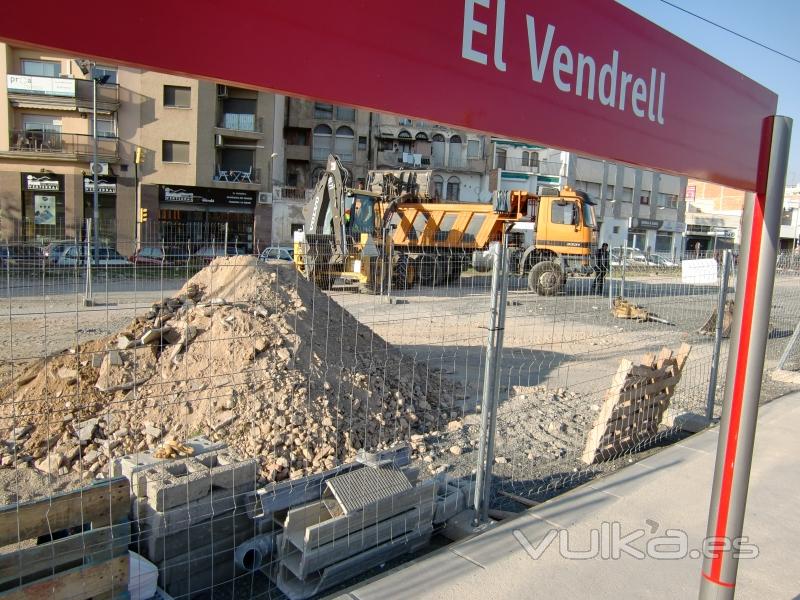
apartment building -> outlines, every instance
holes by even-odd
[[[491,190],[523,189],[538,194],[546,187],[559,187],[566,185],[587,192],[598,204],[595,210],[599,228],[598,243],[606,242],[612,247],[627,246],[672,257],[682,252],[686,209],[683,199],[686,187],[686,178],[652,172],[579,156],[573,153],[495,137],[492,141]]]
[[[283,179],[283,166],[274,150],[282,145],[282,131],[273,124],[283,120],[284,97],[202,81],[112,65],[89,65],[73,57],[0,45],[0,67],[5,85],[0,103],[0,234],[3,238],[39,242],[84,236],[85,219],[92,216],[94,190],[90,165],[93,154],[93,77],[97,83],[97,130],[99,231],[102,241],[130,253],[137,233],[138,205],[148,210],[147,223],[140,225],[145,242],[163,241],[168,244],[200,243],[213,238],[221,241],[225,230],[230,243],[248,251],[271,243],[273,181]],[[142,148],[142,163],[135,164],[135,149]]]
[[[2,73],[2,97],[0,101],[0,234],[5,239],[43,240],[81,235],[82,220],[92,212],[93,182],[90,169],[93,153],[93,81],[71,57],[0,45],[0,69]],[[97,102],[98,162],[102,169],[98,187],[103,236],[115,236],[112,226],[132,231],[135,219],[133,171],[119,168],[126,151],[118,136],[118,117],[123,100],[118,81],[118,70],[110,66],[97,65],[93,74],[102,82],[96,86]]]
[[[372,114],[373,149],[372,166],[376,169],[432,169],[433,194],[436,199],[444,201],[489,201],[487,161],[488,155],[487,136],[481,135],[420,120],[377,113]]]

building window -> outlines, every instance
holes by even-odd
[[[340,107],[336,107],[336,118],[341,121],[355,122],[356,112],[354,108],[344,107],[338,106]]]
[[[527,167],[538,167],[539,159],[538,152],[524,151],[522,153],[522,166]]]
[[[21,62],[22,74],[30,76],[59,77],[61,73],[61,62],[27,59],[22,59]]]
[[[443,167],[445,158],[445,147],[446,145],[444,136],[440,134],[435,134],[432,139],[432,167]]]
[[[500,169],[505,169],[506,165],[507,153],[505,149],[497,149],[496,154],[496,167]]]
[[[452,167],[458,167],[462,166],[462,142],[461,137],[457,135],[453,135],[450,139],[449,144],[449,154],[448,165]],[[448,186],[449,188],[449,181]]]
[[[677,195],[673,194],[659,193],[657,200],[657,206],[665,208],[677,208],[678,200]]]
[[[468,140],[467,147],[467,157],[470,159],[481,159],[481,144],[480,140]]]
[[[399,117],[398,122],[400,126],[411,126],[413,121],[409,118],[400,118]]]
[[[334,150],[343,162],[352,162],[354,159],[354,132],[350,127],[344,126],[340,126],[336,131]]]
[[[35,114],[28,115],[23,115],[23,130],[28,131],[53,132],[60,133],[62,129],[62,122],[59,117]]]
[[[610,201],[614,201],[614,196],[615,186],[612,184],[608,184],[606,187],[606,192],[605,199]]]
[[[432,179],[433,183],[433,195],[434,199],[441,200],[443,197],[443,191],[444,181],[441,175],[434,175]]]
[[[333,119],[333,114],[334,108],[332,104],[328,104],[316,102],[314,106],[314,117],[318,119]]]
[[[641,205],[649,205],[650,203],[650,191],[646,190],[641,190],[639,200]]]
[[[163,104],[167,107],[172,107],[189,108],[191,105],[191,87],[182,86],[164,85],[163,92]]]
[[[98,117],[97,122],[97,137],[112,138],[117,138],[115,122],[113,118],[102,117]],[[93,129],[93,125],[92,123],[93,119],[92,115],[89,115],[89,134],[92,135]]]
[[[358,141],[358,150],[361,151],[366,151],[367,149],[367,137],[365,136],[359,136]]]
[[[97,65],[94,69],[94,77],[101,80],[105,77],[106,78],[105,83],[108,84],[118,84],[118,70],[114,67],[103,66]]]
[[[330,126],[323,124],[316,126],[313,132],[313,140],[312,159],[315,160],[323,161],[327,160],[328,155],[332,152],[333,144],[332,137],[332,130]]]
[[[622,201],[625,202],[632,202],[633,194],[633,189],[628,187],[624,187],[623,190],[622,197]]]
[[[620,228],[620,227],[615,225],[615,226],[612,227],[612,233],[616,235],[619,234]]]
[[[633,248],[638,250],[644,252],[646,247],[646,232],[644,229],[632,228],[628,230],[627,244],[629,248]]]
[[[422,132],[418,132],[415,136],[415,139],[419,141],[428,141],[429,139],[426,133]]]
[[[655,252],[662,254],[672,254],[673,233],[665,233],[659,232],[656,236]]]
[[[184,141],[162,140],[162,162],[183,163],[189,163],[189,143]]]
[[[459,201],[460,197],[460,181],[458,177],[449,177],[447,184],[447,195],[446,197],[448,201]]]

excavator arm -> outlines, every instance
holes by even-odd
[[[331,250],[331,263],[347,254],[347,239],[345,233],[345,201],[346,185],[349,179],[349,173],[341,164],[338,157],[331,154],[327,160],[327,168],[321,177],[315,188],[309,213],[306,217],[306,224],[305,231],[307,235],[316,236],[333,236],[333,246]]]

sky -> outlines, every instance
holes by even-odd
[[[793,134],[787,180],[787,185],[800,184],[800,64],[769,51],[681,11],[659,0],[617,0],[622,4],[768,88],[778,95],[778,114],[794,119]],[[669,0],[674,4],[795,58],[800,59],[800,0]]]

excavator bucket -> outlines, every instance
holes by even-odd
[[[723,338],[728,338],[730,335],[733,318],[733,309],[734,303],[732,299],[725,302],[725,306],[722,323],[722,334]],[[699,328],[698,333],[711,336],[715,335],[717,326],[718,312],[717,308],[715,307],[711,315],[705,323]]]

